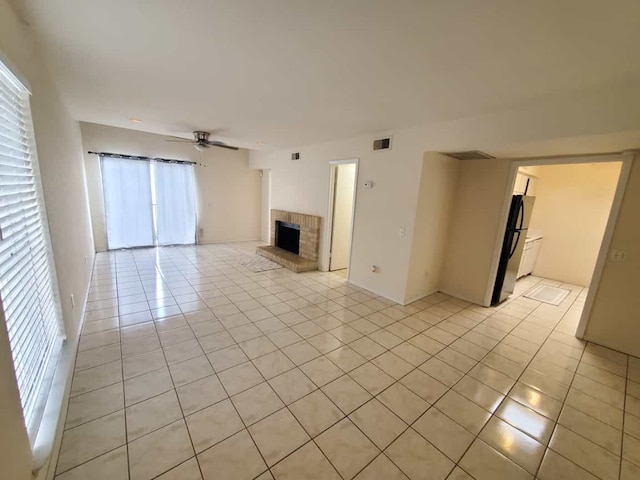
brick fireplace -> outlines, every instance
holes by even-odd
[[[270,246],[258,246],[257,253],[293,271],[298,272],[314,270],[318,269],[318,264],[321,224],[321,217],[299,213],[272,209],[271,214],[270,237]],[[297,240],[298,244],[294,245]]]

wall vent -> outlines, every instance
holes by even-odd
[[[456,159],[461,160],[474,160],[487,159],[491,159],[495,158],[495,157],[483,152],[476,150],[470,150],[472,151],[448,152],[440,152],[443,154]]]
[[[299,160],[300,158],[300,153],[298,152],[296,152],[291,154],[291,160]]]
[[[383,138],[374,140],[373,143],[373,149],[374,151],[379,150],[386,150],[391,149],[391,139],[392,138],[388,137],[387,138]]]

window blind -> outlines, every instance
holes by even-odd
[[[29,102],[29,92],[7,67],[0,62],[0,301],[7,330],[25,423],[32,441],[37,432],[64,336],[58,291],[39,174]]]

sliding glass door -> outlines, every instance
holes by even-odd
[[[189,164],[183,164],[156,162],[153,166],[153,171],[156,205],[157,244],[162,245],[195,244],[196,235],[196,220],[193,166]]]
[[[109,157],[101,157],[107,240],[107,245],[110,250],[154,245],[154,228],[151,186],[150,166],[149,162]]]
[[[193,166],[191,164],[143,161],[102,156],[102,170],[108,250],[159,245],[175,245],[194,244],[196,239],[196,216]]]

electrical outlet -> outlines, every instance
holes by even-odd
[[[401,227],[399,230],[399,236],[402,238],[406,237],[405,236],[406,231],[404,227]]]
[[[72,308],[75,308],[75,299],[73,294],[71,294],[70,297],[71,304]]]
[[[378,267],[376,265],[372,265],[371,267],[371,271],[372,273],[376,273],[378,271]]]
[[[84,257],[85,263],[87,266],[88,264],[88,256],[86,256]]]

